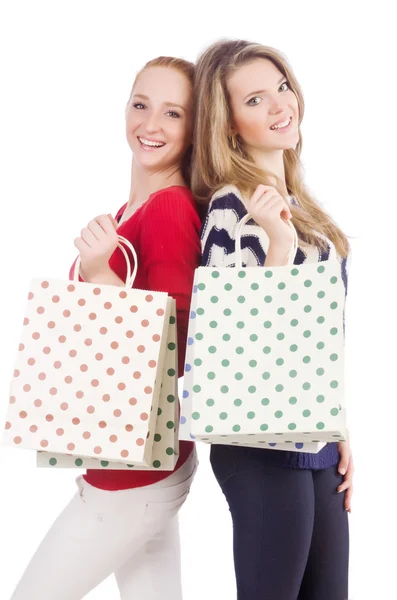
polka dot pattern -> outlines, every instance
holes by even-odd
[[[249,268],[240,271],[228,268],[217,269],[217,277],[212,276],[214,269],[201,267],[196,273],[195,290],[193,294],[188,336],[191,342],[187,347],[181,422],[184,439],[196,438],[208,443],[254,443],[270,444],[302,444],[301,451],[318,451],[318,443],[334,441],[337,434],[342,440],[345,433],[345,415],[343,409],[335,414],[335,407],[343,404],[343,313],[346,298],[338,260],[331,260],[320,263],[309,262],[291,267],[273,269]]]
[[[178,457],[178,447],[175,441],[175,426],[167,429],[167,423],[176,423],[178,416],[176,377],[177,364],[175,304],[165,293],[136,290],[126,290],[81,282],[49,280],[33,280],[24,318],[24,326],[11,387],[10,413],[6,417],[6,443],[40,451],[45,448],[48,452],[39,454],[49,466],[60,467],[66,455],[74,468],[85,465],[85,456],[91,455],[93,461],[119,462],[122,468],[128,460],[129,468],[153,468],[154,461],[158,461],[157,468],[172,469]],[[156,454],[150,456],[156,424],[168,432],[162,435],[163,443],[156,444]],[[165,322],[168,328],[168,338],[164,342],[166,353],[162,351],[161,341]],[[162,383],[157,376],[157,366],[162,370],[165,360],[167,365]],[[160,398],[162,410],[157,418],[157,409]],[[169,325],[171,307],[173,322]]]

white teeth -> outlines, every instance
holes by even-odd
[[[158,142],[142,139],[144,138],[138,138],[143,145],[145,145],[155,147],[161,147],[165,144],[164,143],[160,142]]]
[[[289,119],[283,122],[273,126],[269,129],[273,130],[283,128],[290,124],[291,118],[289,118]]]

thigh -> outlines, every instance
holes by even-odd
[[[120,592],[120,600],[136,600],[141,598],[147,600],[182,600],[180,544],[178,517],[176,514],[165,527],[161,529],[148,540],[141,549],[119,568],[114,572]]]
[[[116,580],[120,590],[121,600],[136,600],[140,598],[147,600],[182,600],[181,575],[181,567],[178,514],[188,495],[197,467],[197,459],[194,453],[183,467],[162,481],[142,489],[136,490],[136,494],[144,496],[146,507],[141,526],[145,536],[145,541],[137,553],[135,544],[133,544],[124,561],[115,571]]]
[[[344,508],[344,493],[338,494],[335,489],[342,483],[343,477],[337,473],[337,467],[333,467],[313,473],[315,500],[315,514],[312,541],[307,565],[302,584],[299,600],[347,600],[348,596],[349,537],[348,515]]]
[[[238,448],[230,446],[213,446],[211,453],[211,461],[214,472],[228,503],[233,522],[234,556],[238,595],[238,600],[296,600],[307,561],[312,533],[314,510],[314,496],[312,475],[310,471],[289,469],[266,464],[260,454],[272,450]]]
[[[81,477],[76,478],[79,491],[60,515],[48,532],[29,564],[11,599],[16,600],[80,600],[101,582],[139,552],[149,540],[168,525],[171,519],[176,515],[186,498],[197,467],[195,453],[181,469],[173,473],[164,480],[152,485],[141,488],[113,491],[101,490],[90,485]],[[46,572],[45,587],[42,582],[42,572]]]
[[[130,542],[132,538],[137,548],[143,545],[141,524],[146,508],[144,502],[131,507],[126,515],[122,496],[110,496],[119,492],[108,492],[91,487],[80,477],[77,478],[79,490],[51,527],[32,558],[13,595],[12,600],[70,600],[81,600],[84,596],[112,573],[116,567],[122,563],[127,549],[131,551]],[[116,507],[118,502],[119,511]]]

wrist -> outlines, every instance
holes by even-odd
[[[106,265],[99,266],[95,265],[85,266],[81,262],[79,272],[80,276],[84,279],[85,282],[90,282],[96,283],[92,280],[104,275],[108,274],[109,267]]]
[[[265,265],[266,267],[279,266],[284,266],[288,264],[289,260],[289,256],[291,249],[291,245],[287,246],[284,243],[283,245],[279,243],[275,244],[270,243],[267,254],[266,253]]]
[[[275,238],[269,237],[269,246],[266,255],[265,266],[280,266],[287,265],[292,246],[293,246],[293,240],[289,239],[285,241],[280,239],[280,235]]]
[[[123,285],[123,282],[119,278],[112,270],[108,265],[104,265],[100,267],[95,269],[91,268],[87,269],[81,266],[80,271],[81,276],[85,282],[89,283],[102,284],[110,284]]]

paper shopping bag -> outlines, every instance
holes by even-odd
[[[246,437],[242,436],[236,436],[232,438],[228,435],[216,437],[214,435],[207,439],[198,440],[205,443],[225,445],[238,445],[255,448],[259,447],[276,450],[293,451],[309,453],[318,453],[326,444],[323,442],[280,442],[271,442],[259,439],[257,435],[251,434]],[[192,422],[192,418],[191,395],[187,389],[184,389],[181,404],[180,418],[179,437],[180,440],[194,441],[196,438],[191,434]],[[190,388],[189,375],[185,375],[185,383],[187,388]]]
[[[15,447],[69,454],[143,465],[150,465],[171,306],[167,293],[131,289],[137,269],[136,252],[126,239],[120,238],[120,247],[127,260],[127,276],[126,287],[92,284],[78,281],[77,263],[74,282],[52,279],[36,279],[31,282],[21,340],[11,385],[11,393],[6,419],[4,442]],[[128,247],[134,258],[134,270],[132,274],[127,252],[122,244]]]
[[[248,216],[240,224],[236,238],[237,268],[215,268],[201,267],[196,269],[189,327],[185,379],[185,394],[189,395],[191,403],[191,434],[199,440],[218,443],[222,436],[225,442],[246,442],[248,435],[257,443],[320,443],[344,440],[346,435],[344,399],[344,348],[343,319],[345,295],[339,259],[334,251],[326,262],[274,267],[241,267],[241,228]],[[298,246],[295,231],[295,253]]]
[[[42,467],[104,469],[141,470],[173,470],[179,457],[178,427],[178,416],[177,357],[176,305],[175,300],[171,300],[172,306],[167,339],[167,347],[164,364],[155,431],[153,441],[153,448],[150,468],[130,463],[112,462],[94,458],[78,457],[67,454],[59,454],[43,451],[37,452],[37,466]]]

